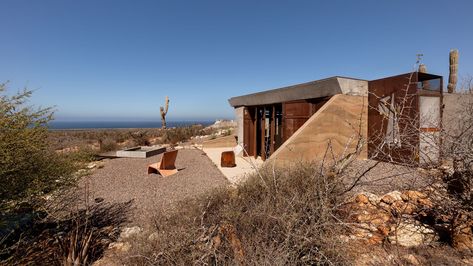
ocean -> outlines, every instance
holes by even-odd
[[[161,121],[52,121],[48,123],[49,129],[54,130],[68,130],[91,129],[116,129],[139,128],[161,128],[162,124]],[[215,121],[167,121],[167,128],[178,127],[182,127],[194,125],[199,124],[205,126],[212,125]]]

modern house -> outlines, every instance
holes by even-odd
[[[339,158],[355,151],[362,158],[371,158],[401,162],[414,159],[417,163],[427,159],[419,154],[426,153],[434,160],[438,160],[438,155],[431,154],[440,144],[434,140],[441,127],[442,77],[428,74],[414,72],[372,81],[338,76],[296,85],[231,98],[228,103],[235,108],[238,127],[237,137],[239,145],[244,148],[244,155],[276,160],[283,163],[287,162],[320,160],[329,153],[331,157]],[[422,135],[427,135],[431,140],[423,140]],[[435,117],[425,118],[424,112]]]

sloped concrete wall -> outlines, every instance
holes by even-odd
[[[279,165],[285,165],[295,163],[302,161],[318,161],[322,160],[327,149],[329,142],[331,142],[331,150],[336,157],[339,158],[355,150],[360,135],[366,144],[367,132],[367,96],[353,96],[340,94],[334,96],[321,108],[298,130],[270,157],[269,162],[274,162]],[[364,145],[361,153],[358,158],[367,158],[367,145]],[[332,154],[327,157],[332,157]]]

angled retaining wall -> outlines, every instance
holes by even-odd
[[[322,107],[300,128],[270,157],[269,162],[275,162],[276,164],[285,165],[302,161],[321,161],[327,149],[330,140],[332,149],[334,155],[339,158],[355,150],[359,135],[366,143],[367,131],[367,97],[338,94],[334,96]],[[367,147],[365,144],[358,158],[367,158]]]

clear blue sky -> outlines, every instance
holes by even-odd
[[[163,104],[166,94],[171,98],[169,119],[208,119],[233,117],[233,111],[226,100],[233,96],[339,75],[368,79],[373,79],[411,71],[418,53],[424,53],[424,62],[431,73],[448,76],[448,52],[452,47],[460,50],[460,77],[473,73],[473,1],[277,1],[120,1],[116,0],[66,1],[0,0],[0,81],[10,80],[10,89],[15,90],[25,86],[35,90],[32,103],[43,106],[56,106],[58,120],[159,120],[159,106]]]

